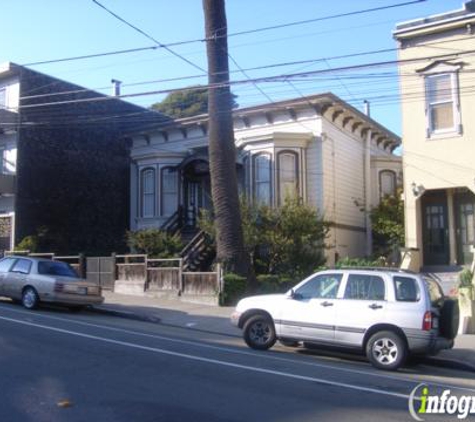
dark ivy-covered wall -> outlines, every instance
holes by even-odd
[[[129,219],[129,147],[124,134],[162,117],[143,108],[118,100],[90,101],[101,96],[97,92],[84,91],[81,87],[23,68],[20,72],[20,126],[18,139],[16,213],[15,235],[17,243],[26,236],[41,234],[41,248],[51,252],[64,253],[108,254],[125,250],[125,235]]]

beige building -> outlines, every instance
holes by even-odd
[[[473,260],[472,246],[474,242],[475,222],[474,218],[475,198],[475,84],[475,1],[471,0],[462,9],[399,24],[393,34],[399,45],[399,65],[403,126],[403,162],[406,229],[406,251],[403,266],[418,270],[422,267],[457,265],[469,265]]]

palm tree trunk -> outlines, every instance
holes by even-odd
[[[217,257],[227,270],[247,277],[251,284],[254,278],[251,274],[251,270],[249,257],[245,252],[239,202],[236,168],[236,157],[232,113],[232,99],[229,84],[229,73],[227,47],[227,27],[224,0],[203,0],[208,64],[209,96],[208,110],[209,114],[209,152],[212,195],[216,227]]]

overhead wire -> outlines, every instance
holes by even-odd
[[[162,43],[147,33],[143,30],[134,25],[111,10],[105,6],[97,0],[92,0],[94,4],[98,6],[103,9],[115,18],[136,31],[155,43],[159,47],[163,48],[171,54],[192,66],[197,69],[207,73],[205,69],[200,66],[189,60],[185,57],[177,53],[168,46]]]

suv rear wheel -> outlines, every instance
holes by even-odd
[[[245,323],[243,329],[243,336],[246,343],[251,348],[259,350],[266,350],[273,346],[276,341],[276,337],[274,324],[271,318],[262,314],[258,314],[249,318]]]
[[[372,365],[379,369],[390,370],[396,370],[404,364],[407,356],[407,347],[403,339],[397,334],[391,331],[380,331],[371,336],[367,344],[366,351],[367,356]]]

